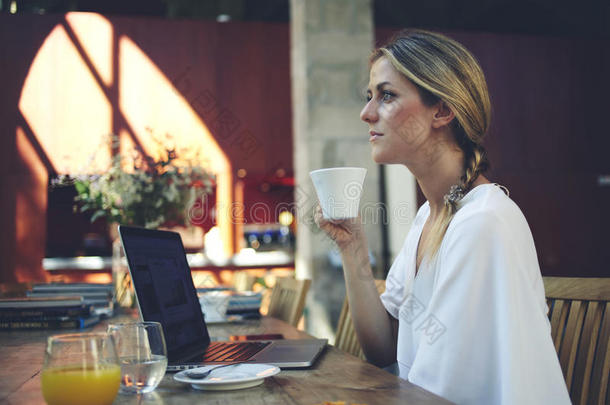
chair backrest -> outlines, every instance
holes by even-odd
[[[609,376],[610,372],[610,278],[578,278],[544,277],[545,290],[549,311],[552,338],[559,357],[560,363],[573,404],[610,404]]]
[[[299,280],[288,277],[281,277],[277,279],[271,295],[267,315],[283,320],[296,327],[303,314],[305,303],[306,295],[312,280],[307,279],[303,280]]]
[[[361,358],[361,359],[365,359],[364,353],[357,338],[352,319],[347,297],[346,297],[343,304],[337,327],[334,346],[339,349],[346,352]],[[383,293],[385,290],[385,280],[374,280],[379,294]]]

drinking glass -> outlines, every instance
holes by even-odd
[[[120,368],[113,339],[106,333],[78,333],[52,336],[48,338],[41,378],[41,385],[44,398],[48,405],[73,405],[84,404],[107,405],[112,404],[117,394],[120,383]]]
[[[132,323],[110,324],[107,331],[114,339],[117,349],[121,371],[121,379],[120,392],[137,394],[150,392],[154,390],[160,382],[165,374],[167,366],[167,351],[163,332],[161,324],[157,322],[138,322]]]

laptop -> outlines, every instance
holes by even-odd
[[[163,328],[168,352],[168,371],[177,371],[209,364],[224,364],[234,362],[246,362],[272,364],[281,368],[306,368],[311,366],[327,345],[327,339],[295,339],[231,342],[211,341],[206,324],[204,315],[196,292],[180,235],[174,232],[123,226],[119,226],[119,232],[127,260],[129,270],[136,293],[136,300],[143,320],[160,322]]]

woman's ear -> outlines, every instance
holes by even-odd
[[[450,124],[455,117],[454,113],[447,104],[443,101],[439,101],[436,105],[432,123],[432,127],[437,129]]]

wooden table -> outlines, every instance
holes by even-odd
[[[346,405],[351,404],[445,404],[449,402],[387,372],[329,345],[312,368],[301,370],[283,370],[280,374],[266,379],[262,385],[244,390],[210,392],[193,390],[190,386],[173,381],[173,373],[167,373],[162,382],[153,393],[140,396],[119,394],[113,404],[136,404],[175,405],[205,403],[212,404],[297,404],[312,405],[332,401],[345,401]],[[0,335],[0,404],[45,404],[41,390],[40,374],[47,336],[63,331],[2,331]],[[212,325],[209,334],[215,338],[225,339],[232,335],[275,333],[282,333],[287,339],[311,337],[286,323],[267,316],[258,321],[249,321],[239,324]],[[97,331],[105,330],[108,320],[93,327]]]

